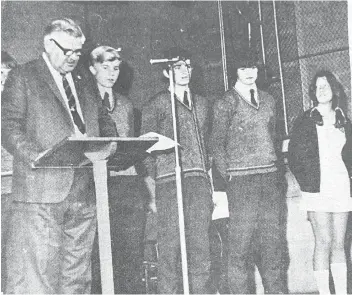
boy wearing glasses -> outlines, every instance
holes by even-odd
[[[25,294],[60,294],[90,293],[91,279],[91,252],[96,229],[96,212],[94,190],[90,187],[93,181],[92,172],[87,169],[64,168],[56,169],[33,169],[33,163],[43,151],[48,150],[69,136],[116,136],[116,129],[110,117],[100,106],[90,85],[75,70],[85,38],[80,28],[73,20],[65,18],[53,21],[46,27],[44,37],[44,52],[40,58],[23,65],[11,71],[2,94],[2,146],[14,156],[13,165],[12,204],[6,253],[7,265],[6,293]]]
[[[164,53],[165,58],[170,59],[179,57],[178,61],[171,64],[173,68],[177,125],[180,147],[180,162],[182,169],[182,191],[184,203],[184,208],[190,289],[192,293],[205,294],[209,292],[207,284],[210,266],[208,233],[212,204],[210,183],[207,176],[208,160],[205,144],[205,138],[207,134],[208,120],[208,103],[207,99],[193,92],[189,87],[192,73],[192,67],[189,53],[185,50],[178,48],[172,48]],[[165,152],[156,154],[148,158],[145,162],[149,176],[155,180],[156,189],[155,194],[158,217],[158,293],[179,293],[178,287],[183,284],[180,266],[180,242],[179,237],[177,199],[175,173],[175,154],[173,149]],[[170,138],[174,138],[173,131],[173,118],[172,114],[170,89],[167,88],[150,99],[143,109],[142,114],[142,134],[149,132],[155,132]],[[169,80],[168,67],[163,72],[165,77]]]

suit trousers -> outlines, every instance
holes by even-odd
[[[183,179],[182,183],[183,193],[183,198],[186,238],[190,292],[196,294],[207,294],[209,286],[210,266],[209,241],[208,231],[211,219],[211,212],[212,204],[210,184],[206,178],[190,176]],[[156,202],[158,214],[158,293],[165,294],[175,294],[179,292],[178,287],[182,286],[181,262],[177,198],[175,178],[173,180],[156,184]]]
[[[287,292],[283,271],[284,261],[284,233],[286,224],[284,220],[286,204],[286,200],[283,191],[284,186],[281,179],[279,172],[272,172],[272,173],[238,176],[233,176],[227,186],[227,192],[229,208],[229,253],[228,274],[230,290],[232,294],[247,294],[252,293],[250,284],[253,276],[250,272],[254,272],[254,264],[256,264],[261,275],[265,292],[274,294]]]
[[[83,294],[90,293],[91,283],[91,253],[96,227],[96,209],[93,191],[77,189],[77,183],[82,180],[75,174],[75,178],[69,194],[61,203],[30,203],[14,201],[12,205],[7,247],[7,274],[6,293],[25,294]]]

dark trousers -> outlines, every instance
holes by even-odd
[[[146,218],[145,203],[148,197],[148,193],[142,178],[138,176],[115,176],[108,179],[108,184],[111,238],[114,286],[115,294],[139,294],[144,292],[141,273],[141,269],[143,262],[144,234],[145,230]],[[96,235],[93,248],[92,261],[92,294],[101,294],[101,284],[99,254],[98,235]]]
[[[249,175],[232,177],[227,187],[227,192],[230,218],[229,223],[229,272],[228,274],[231,293],[236,294],[247,294],[251,293],[250,285],[254,263],[256,264],[261,275],[264,287],[266,293],[287,293],[287,288],[285,282],[283,271],[284,257],[284,240],[285,223],[283,219],[285,215],[286,201],[283,191],[283,178],[279,177],[278,171],[273,173]],[[256,256],[252,255],[255,250]]]
[[[208,293],[210,269],[209,242],[208,232],[211,218],[211,192],[208,180],[202,177],[188,177],[182,180],[184,207],[184,212],[186,235],[186,243],[188,263],[188,269],[190,288],[191,293],[205,294]],[[158,249],[159,253],[158,262],[158,292],[165,294],[177,293],[180,285],[182,286],[182,279],[178,217],[177,197],[175,180],[156,184],[156,199],[158,214]]]
[[[216,290],[221,294],[229,294],[230,292],[228,286],[228,251],[229,247],[228,234],[228,222],[229,222],[228,218],[219,218],[221,219],[212,220],[209,230],[210,249],[211,263],[211,280],[213,288],[216,292]]]
[[[6,193],[1,195],[1,271],[1,292],[5,293],[6,289],[7,274],[6,269],[6,249],[8,230],[11,213],[11,204],[12,202],[10,193]]]
[[[88,202],[84,195],[70,194],[65,200],[59,203],[48,204],[17,202],[12,202],[11,217],[9,224],[8,237],[6,250],[7,272],[6,293],[23,294],[73,294],[78,293],[83,294],[90,293],[91,281],[91,267],[90,258],[96,227],[96,209],[94,201]]]

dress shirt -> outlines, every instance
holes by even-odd
[[[179,91],[175,91],[176,98],[181,102],[184,104],[184,93],[186,90],[189,102],[189,108],[192,108],[192,104],[191,95],[190,89],[188,88],[182,89],[182,87]],[[170,89],[169,90],[170,92]]]
[[[45,53],[43,53],[42,56],[48,67],[63,98],[68,112],[70,116],[73,126],[74,126],[75,134],[78,135],[82,136],[83,135],[79,130],[73,120],[73,119],[69,106],[68,101],[64,87],[63,88],[62,76],[58,71],[54,69]],[[71,73],[67,73],[65,76],[71,88],[73,96],[74,96],[76,104],[77,111],[81,118],[84,124],[84,118],[81,109],[76,90]]]
[[[102,101],[104,98],[105,93],[108,93],[109,97],[109,101],[110,103],[111,109],[114,109],[115,101],[114,103],[114,98],[112,90],[112,88],[107,88],[103,86],[98,83],[97,84]]]
[[[246,85],[238,81],[237,81],[234,87],[237,92],[248,102],[251,104],[251,97],[250,90],[253,89],[254,91],[254,96],[258,106],[259,106],[258,96],[258,92],[257,87],[255,84],[251,85]]]

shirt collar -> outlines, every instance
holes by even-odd
[[[99,91],[100,94],[102,99],[103,99],[106,92],[109,94],[109,99],[111,100],[113,96],[112,93],[112,88],[107,88],[103,86],[98,83],[97,84]]]
[[[50,71],[55,80],[62,80],[62,76],[60,72],[55,69],[52,65],[46,53],[44,52],[43,51],[42,56]],[[70,72],[65,75],[67,77],[71,77],[71,73]]]
[[[236,91],[240,93],[241,95],[247,99],[248,97],[250,100],[250,90],[253,89],[254,89],[255,96],[257,99],[257,88],[256,84],[250,85],[246,85],[238,81],[237,81],[234,87]]]
[[[186,88],[181,91],[175,91],[175,95],[178,100],[183,103],[184,93],[186,91],[188,96],[190,105],[192,104],[190,97],[191,97],[191,93],[189,88]],[[170,87],[168,89],[171,93]]]

